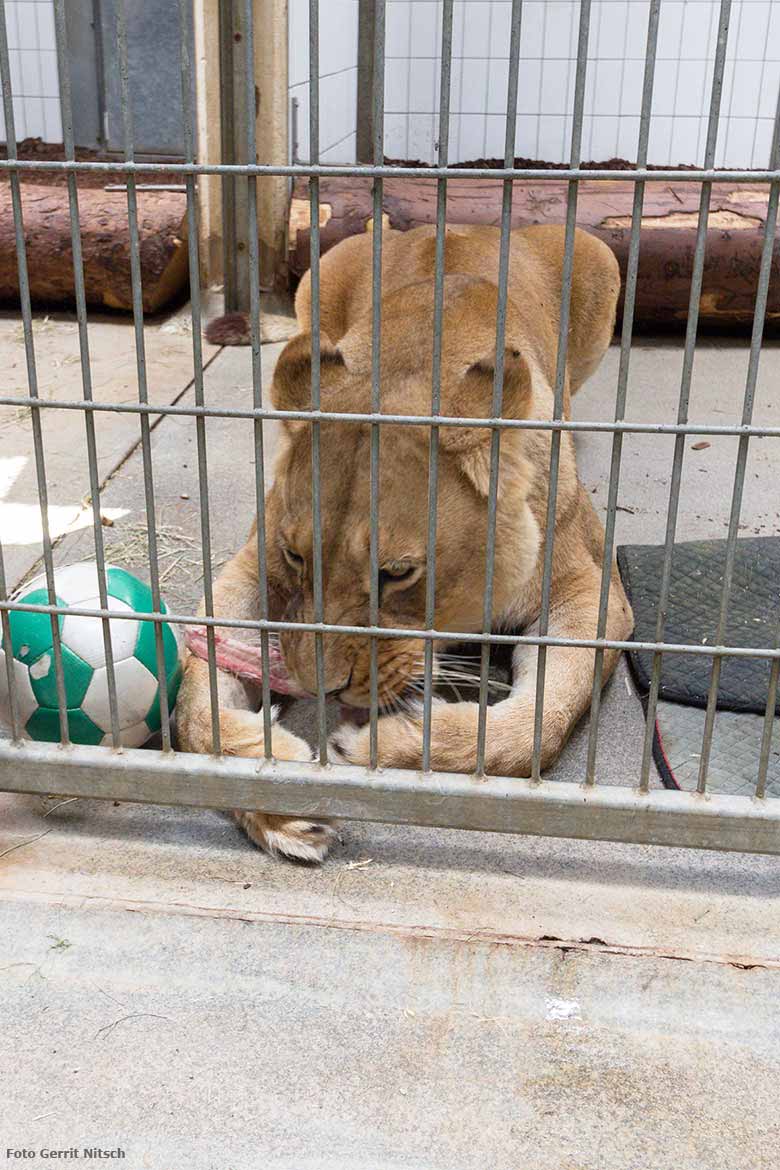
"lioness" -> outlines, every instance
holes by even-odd
[[[435,629],[476,632],[482,628],[491,434],[489,428],[440,428]],[[490,227],[460,227],[447,230],[441,368],[441,410],[446,416],[490,416],[495,362],[499,231]],[[502,398],[504,417],[548,419],[552,417],[564,240],[562,227],[538,226],[512,232]],[[541,604],[542,558],[552,432],[505,428],[501,435],[493,609],[493,627],[534,632]],[[419,630],[424,625],[427,521],[429,427],[388,423],[382,426],[379,483],[380,624]],[[429,415],[431,404],[434,295],[435,230],[425,226],[405,233],[387,231],[383,241],[381,404],[384,412]],[[330,421],[321,425],[324,621],[365,626],[369,619],[369,425]],[[321,380],[323,409],[340,412],[370,411],[372,237],[368,234],[347,239],[327,253],[321,263]],[[267,549],[272,617],[313,622],[311,426],[290,419],[267,501]],[[551,635],[593,639],[596,633],[604,531],[578,478],[572,434],[562,433],[549,629]],[[592,236],[576,232],[564,405],[599,364],[613,333],[620,274],[611,249]],[[378,641],[378,690],[384,710],[378,725],[379,764],[416,768],[422,763],[422,715],[416,707],[398,710],[399,701],[423,675],[423,641],[410,638]],[[514,650],[512,691],[488,711],[486,765],[491,774],[528,776],[532,758],[537,649],[523,644]],[[541,763],[549,766],[589,705],[595,652],[575,647],[548,650]],[[277,409],[306,410],[311,404],[310,279],[304,277],[295,302],[301,333],[287,344],[276,365],[271,396]],[[258,813],[235,814],[252,839],[267,851],[315,861],[324,858],[334,831],[328,825]],[[433,769],[469,772],[476,767],[477,703],[438,703],[433,707],[431,759]],[[369,704],[369,639],[329,633],[324,636],[325,689],[343,704],[364,708]],[[251,757],[263,754],[262,722],[256,690],[220,673],[220,726],[223,751]],[[246,545],[225,567],[215,586],[215,614],[247,619],[258,618],[258,569],[254,528]],[[206,663],[189,657],[177,709],[180,740],[187,750],[212,750]],[[306,692],[316,692],[314,636],[308,632],[284,631],[279,642],[289,676]],[[369,729],[344,722],[331,737],[334,758],[366,766],[369,758]],[[613,564],[606,636],[624,640],[633,628],[630,607]],[[310,759],[308,746],[276,724],[272,749],[283,759]],[[619,655],[606,653],[604,677],[612,673]]]

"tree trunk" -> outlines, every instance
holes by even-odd
[[[127,310],[132,308],[129,229],[126,191],[108,192],[98,188],[81,188],[78,194],[86,299],[90,306]],[[32,302],[48,304],[72,303],[75,295],[68,194],[66,187],[23,183],[21,190],[26,250]],[[144,312],[154,312],[186,286],[188,274],[184,193],[139,190],[137,198]],[[10,183],[0,184],[0,301],[20,301]]]
[[[638,327],[679,327],[687,320],[701,184],[682,179],[645,184],[635,316]],[[713,184],[700,311],[701,322],[730,328],[750,326],[753,315],[769,189],[767,184],[718,184]],[[609,243],[619,261],[624,280],[628,257],[634,182],[583,180],[578,187],[577,224]],[[365,231],[372,212],[371,180],[354,177],[320,179],[322,252],[350,234]],[[384,180],[384,224],[403,231],[436,220],[436,179],[400,178]],[[493,180],[460,178],[448,181],[447,223],[501,224],[502,182]],[[512,227],[565,222],[567,182],[554,180],[516,180],[513,186]],[[291,273],[299,278],[309,265],[308,185],[305,179],[295,181],[290,222],[289,261]],[[780,256],[776,238],[766,322],[770,327],[780,325]]]

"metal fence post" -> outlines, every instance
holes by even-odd
[[[242,5],[235,0],[219,0],[220,25],[219,30],[222,158],[225,163],[244,164],[251,161],[247,155],[246,110],[243,96],[246,88],[246,58],[241,45],[244,35]],[[249,261],[247,233],[248,211],[246,183],[236,176],[222,176],[223,264],[225,310],[229,312],[239,310],[246,312],[250,306]]]
[[[357,67],[357,109],[359,113],[356,136],[356,159],[358,163],[368,164],[374,161],[373,100],[374,81],[376,0],[359,0],[358,52]]]

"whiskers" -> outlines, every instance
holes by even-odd
[[[433,656],[431,681],[433,702],[446,702],[446,692],[450,693],[459,701],[469,701],[469,691],[477,692],[480,684],[479,662],[472,657],[448,654]],[[418,659],[412,665],[414,672],[400,692],[379,682],[378,691],[378,714],[419,717],[425,697],[424,659]],[[511,686],[505,682],[489,677],[487,683],[489,697],[495,700],[505,697],[511,692]]]
[[[381,714],[396,715],[408,715],[414,713],[416,708],[415,698],[410,692],[410,688],[406,687],[402,693],[380,689],[379,700]]]
[[[460,702],[464,700],[461,691],[478,689],[480,684],[479,662],[473,657],[448,653],[433,656],[431,678],[433,690],[444,689],[450,690]],[[412,680],[408,689],[414,692],[421,700],[424,696],[425,686],[424,672],[425,668],[424,658],[415,663],[421,674]],[[488,676],[487,683],[488,693],[496,697],[503,697],[512,691],[508,683]]]
[[[400,660],[392,658],[383,664],[381,660],[377,684],[377,706],[379,714],[419,718],[425,699],[425,661],[423,656],[408,658],[403,654]],[[446,652],[432,655],[431,685],[433,701],[439,703],[454,699],[461,702],[476,700],[480,685],[480,658],[474,655]],[[300,693],[290,688],[281,652],[279,633],[268,632],[269,682],[278,684],[276,689],[292,694]],[[494,702],[507,697],[512,689],[510,684],[495,677],[495,670],[486,680],[488,701]],[[243,631],[241,641],[250,653],[258,656],[262,640],[260,630]],[[356,705],[356,712],[367,712],[370,705],[369,694],[360,695],[360,700],[366,704],[365,708]]]

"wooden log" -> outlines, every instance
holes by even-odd
[[[79,209],[86,295],[88,305],[128,310],[132,308],[129,229],[125,191],[108,192],[98,188],[79,189]],[[43,304],[72,303],[75,295],[68,194],[66,187],[25,183],[21,187],[26,249],[32,301]],[[141,191],[137,195],[144,312],[154,312],[185,287],[188,275],[185,214],[187,197],[181,192]],[[3,182],[0,186],[0,301],[19,303],[19,291],[10,185]]]
[[[682,179],[678,181],[648,182],[645,188],[635,318],[638,327],[678,327],[687,320],[701,184]],[[702,324],[744,328],[752,323],[769,189],[767,184],[714,184],[712,192],[700,313]],[[616,253],[624,279],[628,255],[634,186],[633,182],[585,180],[579,183],[577,224],[603,239]],[[349,234],[366,230],[372,213],[371,179],[341,178],[320,179],[322,252]],[[400,177],[384,181],[384,222],[401,231],[436,220],[436,180]],[[453,224],[500,224],[502,183],[462,178],[448,182],[447,222]],[[554,180],[540,181],[515,180],[511,224],[516,227],[540,223],[564,223],[566,210],[567,182]],[[290,272],[299,278],[309,265],[308,185],[306,179],[298,179],[293,192],[289,249]],[[776,236],[767,317],[769,328],[780,326],[780,247]]]

